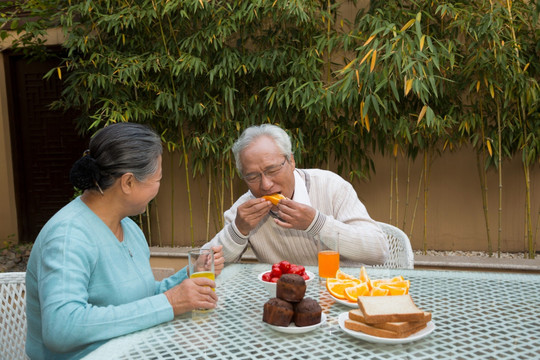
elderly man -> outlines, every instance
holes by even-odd
[[[383,233],[375,221],[370,218],[365,207],[360,201],[352,185],[336,174],[329,171],[317,169],[296,169],[290,138],[284,130],[274,125],[267,124],[259,126],[253,126],[245,130],[232,148],[237,168],[250,190],[240,197],[229,210],[225,211],[225,226],[206,246],[223,245],[223,254],[227,262],[237,261],[250,244],[258,260],[267,263],[274,263],[285,260],[298,264],[309,265],[317,265],[317,235],[324,241],[328,239],[328,247],[333,248],[331,239],[339,235],[339,249],[341,256],[351,261],[367,264],[379,264],[384,262],[389,251]],[[286,197],[276,205],[261,196],[278,193]]]

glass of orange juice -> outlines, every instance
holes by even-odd
[[[330,278],[335,278],[336,273],[339,269],[340,264],[339,245],[339,233],[331,237],[324,237],[319,234],[317,243],[318,245],[318,262],[319,278],[323,279]]]
[[[214,253],[212,249],[196,248],[188,251],[188,259],[190,279],[191,278],[205,277],[214,281],[215,281],[214,262]]]

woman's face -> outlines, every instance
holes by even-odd
[[[133,205],[135,209],[133,209],[137,212],[133,215],[144,213],[148,204],[158,193],[160,187],[160,183],[162,176],[162,158],[160,155],[157,161],[158,165],[154,174],[152,174],[142,181],[135,180],[135,188],[133,192]]]

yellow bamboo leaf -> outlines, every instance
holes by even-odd
[[[377,51],[375,50],[374,49],[371,61],[370,72],[372,72],[374,68],[376,63]]]
[[[413,79],[408,79],[410,80],[406,80],[405,95],[406,97],[412,88],[413,83]]]
[[[345,27],[344,26],[343,20],[341,20],[340,23],[341,28]]]
[[[62,78],[61,68],[59,67],[57,67],[57,72],[59,79],[63,79]]]
[[[125,44],[125,34],[122,34],[122,42],[124,46]]]
[[[415,23],[415,19],[413,19],[409,20],[401,29],[401,33],[402,32],[406,30],[410,27]]]
[[[203,0],[199,0],[199,2],[204,9],[204,5]]]
[[[356,59],[354,59],[341,70],[344,71],[351,67],[356,61]]]
[[[360,86],[359,76],[359,72],[357,68],[355,71],[355,73],[356,77],[358,86]]]
[[[494,97],[494,89],[492,84],[490,84],[489,89],[490,93],[492,97],[493,99]]]
[[[394,157],[397,157],[398,149],[398,145],[399,144],[395,143],[393,149],[393,153]]]
[[[426,35],[422,35],[421,39],[420,40],[420,50],[422,51],[423,49],[426,37]]]
[[[247,69],[245,65],[242,65],[242,67],[244,71],[245,74],[247,74]]]
[[[446,140],[443,147],[443,152],[445,150],[448,145],[449,141],[447,140]]]
[[[476,91],[479,92],[480,86],[480,82],[478,79],[476,86]]]
[[[370,125],[368,115],[366,115],[365,118],[365,126],[367,131],[370,132]]]
[[[530,64],[531,63],[527,63],[524,68],[523,71],[525,72],[529,66]]]
[[[373,49],[372,49],[370,50],[369,50],[367,54],[364,57],[359,64],[360,65],[368,58],[373,51]]]
[[[420,113],[417,121],[417,125],[418,125],[424,116],[427,110],[428,106],[429,105],[424,105]]]
[[[375,37],[377,35],[373,35],[369,37],[363,45],[364,46],[368,45]]]
[[[491,142],[488,140],[486,140],[486,144],[488,151],[489,155],[492,156],[493,156],[492,153],[492,149]]]

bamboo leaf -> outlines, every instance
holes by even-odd
[[[422,35],[421,39],[420,40],[420,50],[422,51],[423,49],[426,37],[426,35]]]
[[[400,31],[403,32],[409,28],[414,24],[416,20],[414,19],[410,19],[401,29]]]
[[[364,47],[370,43],[376,36],[376,34],[372,35],[371,35],[362,46],[364,46]]]
[[[374,68],[375,67],[377,54],[377,50],[374,50],[373,53],[371,61],[370,72],[372,72]]]
[[[370,55],[374,50],[375,49],[370,49],[367,54],[363,57],[359,64],[359,65],[363,65],[362,64]]]
[[[57,67],[57,72],[59,80],[60,79],[62,79],[62,75],[61,68],[59,67]]]
[[[406,79],[405,86],[405,95],[406,97],[412,88],[413,83],[413,79],[408,79],[407,81]]]
[[[417,124],[418,125],[426,113],[427,109],[428,109],[428,105],[424,105],[418,117]]]
[[[493,156],[491,143],[489,139],[486,140],[486,144],[488,151],[488,152],[491,157]]]

